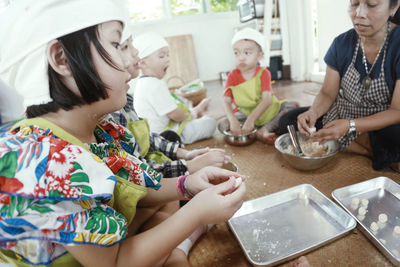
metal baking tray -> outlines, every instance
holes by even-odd
[[[395,226],[400,226],[400,185],[389,178],[385,177],[378,177],[363,182],[337,189],[332,192],[332,196],[359,224],[359,228],[391,262],[396,266],[400,266],[400,235],[395,234],[393,230]],[[366,199],[369,201],[367,209],[367,213],[363,217],[359,215],[358,207],[352,205],[352,200],[357,197],[359,200]],[[385,224],[377,224],[384,226],[374,233],[370,228],[372,223],[380,221],[378,218],[381,213],[387,214],[388,220]]]
[[[310,184],[303,184],[269,195],[245,202],[243,205],[228,222],[228,224],[239,242],[248,260],[255,266],[272,266],[294,258],[311,250],[321,246],[328,242],[338,238],[355,227],[356,223],[354,219],[341,208]]]

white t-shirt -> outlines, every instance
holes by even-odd
[[[150,131],[160,133],[167,125],[170,119],[168,118],[167,114],[174,110],[178,107],[170,93],[167,84],[163,81],[153,77],[142,77],[135,79],[136,83],[134,87],[134,107],[139,117],[146,118],[148,121],[150,127]]]

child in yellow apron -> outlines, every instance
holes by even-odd
[[[279,118],[285,113],[298,105],[294,102],[288,102],[284,100],[280,100],[273,94],[271,86],[271,80],[269,71],[258,66],[258,62],[262,59],[264,55],[263,50],[265,39],[261,33],[251,28],[245,28],[234,35],[232,42],[237,68],[229,73],[224,92],[224,106],[231,128],[232,134],[240,134],[245,133],[257,128],[257,137],[259,140],[269,144],[273,144],[275,140],[278,127]]]

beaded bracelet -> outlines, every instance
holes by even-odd
[[[179,195],[187,199],[190,199],[194,196],[188,192],[186,188],[186,181],[189,175],[183,175],[183,176],[178,177],[176,185],[177,189]]]

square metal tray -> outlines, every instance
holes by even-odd
[[[396,266],[400,266],[400,236],[393,233],[394,226],[400,226],[400,185],[389,178],[385,177],[378,177],[363,182],[337,189],[332,192],[332,196],[359,224],[359,228],[386,257]],[[358,197],[360,200],[365,199],[369,201],[365,217],[359,216],[358,208],[351,205],[352,199]],[[380,213],[385,213],[388,217],[388,221],[379,228],[375,233],[370,229],[371,223],[379,221],[378,217]]]
[[[303,184],[269,195],[245,202],[243,205],[228,222],[228,224],[239,242],[248,260],[255,266],[272,266],[294,258],[301,254],[305,253],[339,237],[356,227],[356,221],[341,208],[310,184]]]

